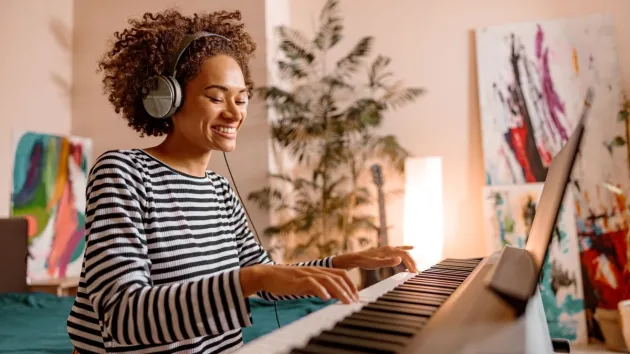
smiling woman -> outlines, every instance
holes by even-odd
[[[349,303],[357,300],[357,290],[345,271],[355,267],[373,268],[393,266],[403,262],[413,272],[416,268],[405,247],[390,247],[343,255],[287,266],[275,264],[257,242],[248,227],[243,207],[225,178],[207,170],[212,151],[228,152],[235,148],[237,133],[247,117],[247,105],[253,87],[248,62],[256,46],[244,29],[239,12],[217,12],[186,17],[173,10],[130,21],[131,28],[115,34],[116,40],[101,62],[105,89],[114,107],[140,135],[166,136],[161,144],[147,149],[114,150],[103,153],[91,169],[86,190],[86,246],[78,292],[67,323],[68,334],[79,353],[104,352],[158,352],[215,353],[232,350],[242,344],[242,328],[252,324],[248,296],[256,294],[270,301],[314,296]]]

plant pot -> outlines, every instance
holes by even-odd
[[[630,300],[624,300],[619,302],[618,307],[621,325],[622,333],[626,346],[626,348],[630,348]]]
[[[627,352],[627,348],[621,328],[621,322],[618,310],[597,308],[593,316],[598,322],[604,338],[604,346],[610,350],[620,352]]]

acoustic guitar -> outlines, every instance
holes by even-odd
[[[382,167],[378,164],[371,165],[371,170],[373,181],[376,186],[378,195],[379,223],[378,236],[377,243],[378,247],[388,246],[388,236],[386,216],[385,196],[383,189],[384,181],[382,173]],[[362,288],[365,288],[377,283],[399,272],[404,271],[404,265],[403,264],[393,267],[389,267],[373,270],[361,269],[362,281]]]

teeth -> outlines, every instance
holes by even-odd
[[[219,126],[215,126],[217,127],[213,127],[218,131],[224,133],[231,134],[236,132],[236,128],[234,127],[229,127]]]

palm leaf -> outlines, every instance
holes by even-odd
[[[383,96],[381,100],[383,103],[393,109],[395,109],[412,102],[421,95],[425,93],[425,89],[421,88],[417,88],[413,87],[409,88],[403,86],[402,82],[398,82],[388,88],[386,92]]]
[[[384,82],[387,77],[393,76],[392,72],[383,72],[390,63],[391,59],[383,55],[379,55],[373,60],[372,64],[368,73],[368,86],[373,89],[380,88],[384,86]]]
[[[320,18],[321,26],[315,37],[313,42],[317,49],[324,50],[329,49],[335,45],[341,40],[342,36],[343,27],[341,19],[338,15],[338,0],[328,0],[324,6],[320,14]]]
[[[398,173],[404,173],[405,160],[410,156],[410,153],[399,144],[397,138],[391,134],[386,136],[376,137],[369,139],[369,148],[374,157],[386,160]]]
[[[339,76],[344,77],[357,72],[358,67],[364,57],[370,53],[374,39],[374,37],[366,36],[359,40],[352,50],[345,56],[339,60],[338,60],[336,65]]]

